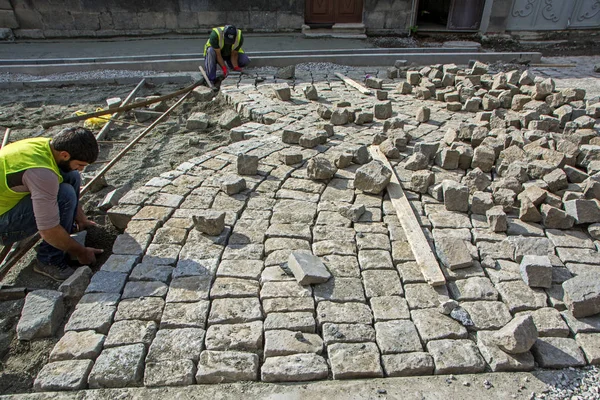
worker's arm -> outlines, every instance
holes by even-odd
[[[80,231],[83,230],[87,229],[89,227],[98,225],[93,221],[89,220],[83,211],[81,204],[79,204],[77,210],[77,215],[76,213],[75,221]]]
[[[83,246],[73,239],[63,227],[59,225],[52,228],[39,231],[41,236],[47,243],[56,248],[66,252],[76,257],[81,264],[85,265],[94,263],[96,259],[95,255],[103,252],[103,250]]]
[[[221,53],[221,49],[219,48],[214,48],[216,55],[217,59],[217,63],[223,68],[224,66],[226,69],[226,65]]]
[[[236,50],[232,50],[231,57],[231,62],[234,68],[234,70],[239,70],[238,59],[239,52]]]

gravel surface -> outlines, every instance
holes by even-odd
[[[589,366],[580,369],[570,368],[559,371],[556,375],[556,380],[548,383],[549,388],[545,391],[541,393],[532,393],[530,399],[541,400],[560,400],[564,399],[579,400],[591,400],[600,398],[600,369],[596,366]]]

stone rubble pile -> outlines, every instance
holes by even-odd
[[[242,76],[236,87],[222,87],[221,95],[246,122],[229,130],[232,144],[196,157],[128,192],[108,212],[113,224],[124,231],[114,243],[112,256],[93,277],[65,328],[65,333],[35,381],[36,390],[65,390],[146,385],[150,387],[255,380],[273,382],[481,372],[573,367],[600,363],[600,341],[599,166],[598,99],[585,99],[585,92],[578,89],[557,90],[552,80],[537,79],[530,72],[489,75],[487,66],[477,62],[466,71],[454,65],[437,65],[417,69],[398,62],[388,79],[367,78],[366,86],[387,94],[366,95],[337,79],[329,80],[324,72],[296,70],[293,86],[269,78],[263,86]],[[393,172],[397,175],[446,277],[447,284],[435,288],[426,283],[386,189]],[[371,158],[368,146],[376,144],[390,160],[393,171]],[[365,74],[345,71],[347,76],[359,82]]]

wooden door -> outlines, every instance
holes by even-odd
[[[318,25],[332,25],[336,23],[358,23],[362,22],[363,0],[306,0],[305,15],[305,22],[309,25],[313,24]]]
[[[447,28],[453,30],[477,30],[480,26],[485,0],[452,0],[448,17]]]

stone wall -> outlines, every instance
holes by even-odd
[[[214,26],[231,23],[241,27],[247,32],[281,32],[300,31],[304,21],[305,1],[281,0],[261,0],[243,1],[223,0],[210,2],[202,0],[5,0],[0,0],[0,28],[11,28],[16,37],[28,38],[77,37],[101,37],[135,35],[152,35],[170,33],[206,33]],[[410,25],[412,5],[412,0],[364,0],[363,20],[368,34],[406,34]]]

